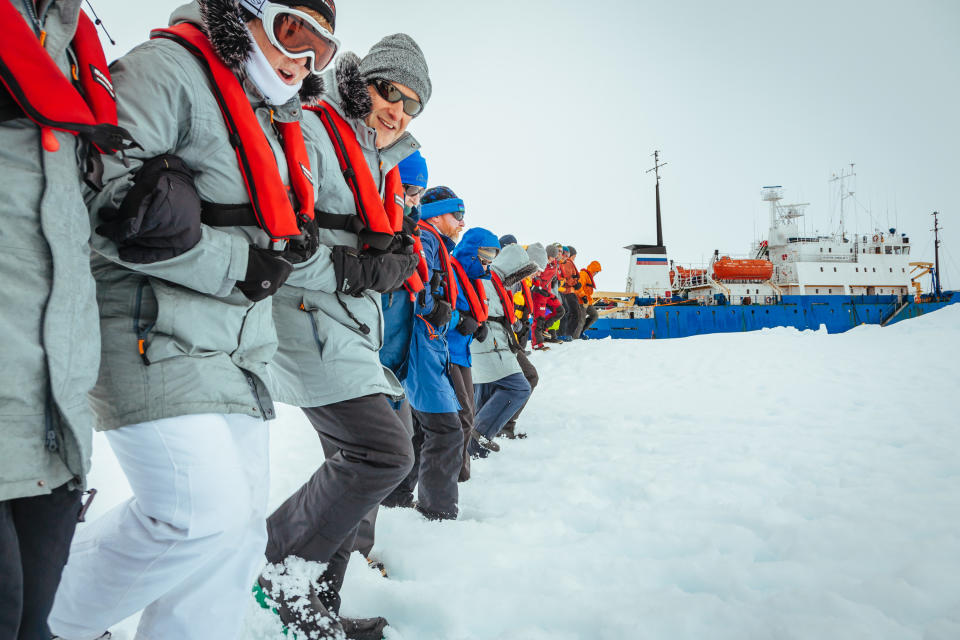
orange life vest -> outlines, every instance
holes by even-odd
[[[215,52],[206,35],[196,25],[182,23],[169,28],[157,29],[151,32],[151,39],[164,38],[181,45],[197,58],[209,79],[210,89],[217,101],[229,134],[230,143],[234,147],[256,222],[274,241],[301,235],[299,223],[314,218],[314,192],[309,160],[299,122],[275,123],[282,139],[290,180],[298,205],[295,212],[271,147],[243,88],[236,76]],[[246,205],[232,208],[243,210]],[[224,205],[227,210],[232,205]]]
[[[491,270],[491,279],[495,289],[502,304],[506,321],[508,326],[512,325],[515,321],[515,307],[512,299],[512,295],[506,289],[500,277],[496,272]]]
[[[485,289],[481,279],[476,279],[472,281],[468,278],[464,269],[455,256],[451,258],[451,264],[456,276],[462,287],[467,299],[471,314],[478,323],[484,322],[488,316],[488,308]]]
[[[328,229],[339,229],[357,234],[365,248],[385,250],[392,244],[396,233],[403,231],[404,202],[401,178],[397,166],[390,170],[385,177],[384,193],[381,197],[355,133],[349,123],[328,103],[321,101],[318,105],[305,107],[318,115],[333,145],[343,177],[354,196],[357,215],[345,215],[317,212],[316,219],[320,227]],[[414,252],[420,257],[417,270],[405,283],[405,287],[412,296],[424,289],[424,281],[429,277],[420,238],[412,233],[414,240]]]
[[[421,219],[418,224],[420,229],[428,232],[435,236],[438,243],[441,266],[444,273],[445,285],[445,298],[450,305],[452,309],[456,309],[456,304],[458,293],[456,285],[454,270],[451,257],[440,233],[433,225]],[[423,255],[421,260],[425,261]]]
[[[56,130],[70,133],[88,142],[90,146],[84,177],[93,188],[101,188],[102,169],[99,154],[121,151],[137,146],[128,131],[117,126],[116,97],[103,51],[95,27],[89,18],[81,10],[72,46],[77,61],[72,68],[73,79],[79,88],[67,78],[44,48],[38,37],[11,2],[1,2],[0,7],[0,23],[6,32],[0,42],[0,80],[19,109],[10,109],[10,117],[25,116],[41,128],[41,139],[44,150],[53,153],[61,146],[51,131]]]

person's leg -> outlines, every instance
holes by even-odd
[[[267,521],[268,535],[267,558],[270,563],[277,563],[292,555],[317,562],[327,562],[353,532],[363,517],[378,504],[405,478],[413,464],[413,448],[408,432],[384,395],[376,394],[321,407],[303,409],[316,430],[339,450],[324,462],[307,482],[274,511]]]
[[[599,313],[594,305],[588,305],[585,309],[585,320],[584,325],[581,331],[581,337],[585,337],[586,332],[599,317]]]
[[[421,453],[420,472],[418,486],[418,509],[427,516],[445,519],[455,519],[458,514],[458,478],[462,463],[462,428],[458,413],[429,413],[413,410],[414,422],[419,424],[425,436]]]
[[[571,335],[574,339],[579,339],[581,335],[586,319],[586,311],[584,306],[576,296],[574,296],[574,301],[577,318],[577,322],[574,331]]]
[[[46,640],[51,636],[47,621],[68,555],[80,508],[80,491],[70,489],[65,484],[49,494],[10,501],[10,509],[15,529],[22,570],[22,605],[19,624],[19,635],[10,636],[24,640],[41,639]]]
[[[477,398],[477,412],[475,418],[475,428],[487,438],[492,440],[509,419],[518,411],[531,393],[530,385],[522,373],[515,373],[487,385],[475,385],[478,390],[482,387],[489,387],[480,391]]]
[[[49,620],[53,633],[71,640],[96,638],[112,625],[145,608],[138,635],[151,638],[238,638],[256,565],[262,562],[263,532],[262,519],[266,488],[268,424],[252,417],[199,414],[129,425],[106,433],[107,439],[131,486],[133,497],[77,532]],[[257,475],[257,485],[251,488],[250,473]]]
[[[5,640],[17,638],[22,614],[23,598],[23,566],[20,554],[20,545],[14,520],[12,506],[14,500],[0,501],[0,574],[3,578],[0,582],[0,598],[3,604],[0,608],[0,638]]]
[[[412,507],[414,500],[414,493],[419,475],[420,457],[423,440],[423,432],[413,423],[412,410],[408,400],[404,398],[397,414],[411,438],[414,457],[414,462],[409,473],[400,483],[380,504],[386,507]]]
[[[537,370],[527,356],[522,352],[516,354],[524,376],[529,384],[532,393],[539,381]],[[511,439],[518,437],[523,438],[526,434],[516,432],[516,424],[529,399],[529,395],[521,406],[499,433]]]
[[[468,448],[471,438],[471,434],[474,424],[474,392],[471,368],[453,364],[452,377],[453,384],[461,409],[459,414],[463,435],[462,463],[458,478],[461,483],[470,479],[470,456],[468,452]]]

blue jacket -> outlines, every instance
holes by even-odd
[[[450,357],[447,341],[448,327],[456,326],[460,315],[454,311],[450,324],[435,328],[423,318],[432,312],[434,305],[434,296],[443,294],[442,286],[436,291],[432,291],[429,283],[413,304],[415,316],[412,329],[406,375],[402,382],[412,408],[425,413],[457,413],[460,409],[449,373]],[[437,238],[429,232],[421,232],[421,240],[431,275],[442,268]],[[453,240],[441,235],[443,242],[449,251],[454,247]]]
[[[497,236],[483,228],[475,227],[466,232],[460,242],[452,252],[453,256],[461,263],[470,282],[461,282],[458,275],[457,280],[458,289],[457,310],[461,313],[469,313],[470,309],[467,297],[464,291],[466,287],[473,287],[473,279],[490,279],[489,269],[481,264],[477,254],[480,247],[500,247]],[[473,340],[473,335],[463,335],[454,328],[448,334],[450,357],[452,362],[463,367],[472,367],[470,345]]]
[[[382,305],[384,321],[384,338],[379,354],[381,364],[391,370],[401,382],[406,376],[415,313],[414,304],[405,288],[394,292],[382,295]],[[420,213],[418,207],[412,207],[405,210],[405,215],[415,221],[419,220]]]

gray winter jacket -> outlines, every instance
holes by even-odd
[[[337,294],[330,248],[336,245],[359,247],[358,237],[352,233],[339,230],[321,230],[321,247],[311,259],[299,265],[274,297],[274,318],[279,338],[279,348],[268,368],[268,387],[276,400],[302,407],[323,406],[379,392],[396,398],[403,395],[403,390],[393,373],[381,364],[378,353],[383,343],[383,317],[380,292],[367,291],[360,297]],[[370,104],[365,81],[360,80],[356,55],[346,54],[324,76],[325,93],[322,97],[347,120],[356,133],[378,187],[382,189],[387,172],[420,146],[408,132],[388,147],[378,151],[375,146],[376,132],[363,122],[363,117],[349,117],[370,112]],[[302,124],[315,177],[319,186],[316,209],[330,214],[356,215],[356,206],[352,193],[343,178],[333,145],[318,117],[308,111]]]
[[[515,318],[504,319],[505,312],[492,280],[483,280],[487,298],[489,319],[487,321],[488,333],[484,341],[473,340],[471,344],[472,376],[474,384],[481,384],[494,382],[514,373],[523,373],[517,358],[510,348],[509,329],[505,325],[514,323]],[[526,251],[518,244],[506,246],[491,264],[491,270],[496,272],[508,288],[536,271],[538,267],[530,259]]]
[[[175,258],[149,264],[121,263],[114,243],[93,233],[93,271],[97,280],[103,342],[100,376],[93,394],[99,429],[109,429],[145,421],[199,413],[239,413],[269,419],[275,416],[270,395],[261,379],[277,345],[270,298],[252,304],[234,285],[245,277],[249,245],[268,246],[268,236],[257,227],[204,227],[200,243]],[[89,201],[94,221],[101,206],[118,206],[131,184],[132,174],[144,159],[170,152],[182,158],[194,172],[200,199],[221,204],[249,203],[249,197],[219,109],[200,63],[182,45],[158,38],[137,47],[113,65],[113,79],[118,95],[120,125],[128,128],[143,148],[132,155],[131,168],[115,161],[107,164],[108,187]],[[170,24],[187,21],[204,26],[202,15],[214,23],[213,49],[236,71],[251,43],[232,0],[201,0],[175,10]],[[289,179],[283,150],[270,123],[271,112],[251,83],[243,83],[285,180]],[[272,111],[274,120],[290,121],[302,118],[299,97]],[[138,352],[138,341],[143,340],[143,356]]]
[[[90,229],[81,191],[75,136],[56,131],[61,150],[51,153],[42,150],[39,128],[24,117],[0,123],[0,180],[3,196],[0,200],[0,434],[0,501],[45,494],[69,481],[82,486],[90,461],[92,416],[87,395],[95,381],[99,358],[99,338],[94,283],[90,273],[88,240]],[[46,49],[63,73],[69,73],[70,65],[66,51],[74,35],[81,2],[77,0],[49,1],[41,16],[46,33]],[[23,1],[13,1],[30,25]]]

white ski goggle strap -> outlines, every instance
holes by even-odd
[[[312,73],[319,74],[332,60],[338,51],[340,43],[332,34],[318,23],[316,19],[304,12],[290,7],[266,1],[262,7],[262,20],[266,34],[271,43],[290,58],[310,57],[311,61],[310,68]]]

